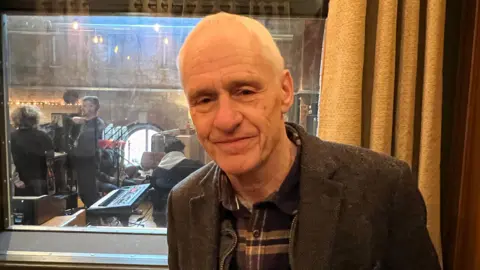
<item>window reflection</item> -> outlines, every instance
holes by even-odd
[[[11,191],[11,224],[55,226],[122,226],[152,228],[166,226],[165,211],[166,199],[171,188],[201,166],[210,161],[197,139],[189,117],[187,103],[182,91],[176,65],[176,56],[187,35],[200,18],[89,16],[8,16],[6,20],[6,48],[8,63],[5,80],[8,86],[8,111],[10,115]],[[260,19],[268,27],[277,43],[295,82],[295,102],[286,118],[305,127],[309,133],[316,134],[321,58],[324,20],[276,19]],[[33,124],[27,126],[19,124],[20,115],[26,121],[31,110],[37,111]]]

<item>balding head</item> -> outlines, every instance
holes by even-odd
[[[198,23],[186,39],[180,51],[177,61],[181,77],[183,78],[184,68],[188,66],[199,64],[195,61],[200,56],[205,56],[210,49],[219,52],[219,49],[236,50],[249,50],[257,55],[257,61],[263,65],[268,63],[276,74],[284,70],[284,60],[277,46],[268,30],[257,20],[247,17],[221,12],[216,14],[207,16]]]
[[[229,176],[246,173],[260,166],[273,155],[278,155],[279,151],[288,150],[289,141],[286,135],[283,114],[287,112],[293,103],[293,83],[289,71],[284,69],[284,62],[276,45],[267,29],[259,22],[250,18],[222,13],[204,18],[192,31],[187,38],[179,54],[178,62],[184,91],[189,104],[190,114],[196,129],[197,136],[209,155]],[[276,149],[279,144],[283,145],[281,150]]]

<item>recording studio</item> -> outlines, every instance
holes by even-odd
[[[36,131],[46,135],[52,148],[52,154],[45,152],[36,162],[42,163],[38,167],[44,168],[44,179],[47,187],[38,194],[26,194],[22,191],[30,184],[24,177],[24,171],[29,169],[32,164],[26,166],[18,159],[19,151],[27,156],[33,154],[27,150],[34,141],[25,140],[20,148],[23,152],[12,145],[13,166],[11,211],[14,224],[18,225],[69,226],[101,226],[166,227],[166,201],[168,193],[173,186],[209,160],[196,138],[194,130],[187,125],[183,128],[164,130],[152,119],[148,119],[144,113],[138,113],[130,122],[128,117],[116,121],[111,119],[113,106],[107,107],[102,105],[102,94],[98,97],[100,109],[95,117],[102,120],[103,126],[94,128],[95,135],[84,148],[93,147],[95,155],[84,154],[87,150],[79,150],[82,139],[89,131],[88,122],[82,123],[77,119],[86,117],[85,100],[91,97],[74,91],[67,91],[62,95],[63,103],[34,102],[10,103],[13,112],[37,109],[38,119],[38,127]],[[89,205],[85,194],[87,187],[81,183],[86,175],[95,180],[95,200]],[[78,166],[79,160],[93,160],[94,167]],[[17,133],[25,132],[24,128],[14,124],[15,128],[12,132],[12,138]],[[86,170],[91,170],[90,174],[84,174]],[[167,167],[161,165],[168,161]]]
[[[196,138],[178,73],[176,58],[186,36],[199,19],[111,17],[17,16],[10,18],[7,31],[11,74],[8,83],[8,114],[21,107],[32,106],[38,108],[38,129],[48,136],[49,146],[42,150],[39,157],[25,166],[11,145],[12,158],[11,187],[11,213],[15,224],[54,226],[99,226],[166,227],[166,197],[173,186],[210,160]],[[304,126],[309,133],[315,134],[317,129],[319,73],[310,71],[320,69],[323,20],[292,19],[288,20],[262,21],[271,31],[294,78],[296,93],[293,107],[285,117]],[[34,182],[45,183],[45,189],[37,194],[25,196],[25,186],[29,186],[23,173],[35,163],[41,173],[32,177]],[[25,139],[23,151],[28,154],[29,147],[35,140]],[[10,134],[19,133],[15,127],[10,129]]]

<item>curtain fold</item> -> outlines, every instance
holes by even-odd
[[[330,10],[337,10],[338,12],[330,13],[328,19],[326,28],[332,35],[325,34],[325,49],[324,53],[330,57],[324,59],[322,81],[322,89],[329,89],[333,91],[324,90],[319,101],[320,108],[325,107],[332,108],[327,110],[321,109],[319,113],[323,128],[319,129],[319,134],[321,138],[334,138],[343,143],[359,145],[361,141],[361,137],[357,134],[361,132],[362,81],[363,63],[364,59],[363,46],[357,46],[364,43],[366,7],[366,0],[351,1],[347,0],[330,1]],[[333,85],[335,89],[331,88]]]
[[[318,137],[326,140],[366,147],[378,152],[392,155],[410,164],[418,182],[419,188],[426,202],[428,215],[427,226],[437,252],[441,257],[440,220],[440,153],[442,88],[443,35],[444,29],[446,0],[425,1],[417,0],[366,0],[360,1],[330,0],[326,29],[319,112]]]
[[[396,101],[394,145],[393,152],[396,157],[407,162],[412,166],[413,156],[414,125],[415,105],[416,79],[418,48],[420,5],[420,0],[404,0],[401,7],[400,26],[399,30],[401,34],[399,40],[397,72],[397,92]]]
[[[428,215],[427,223],[430,234],[439,253],[441,252],[440,209],[440,175],[442,104],[442,84],[443,42],[445,19],[445,1],[428,1],[427,6],[425,54],[424,67],[423,93],[421,123],[418,180],[420,189],[425,199],[427,205]]]
[[[371,113],[370,140],[369,147],[375,151],[387,154],[391,154],[392,133],[394,96],[395,64],[396,44],[397,0],[382,0],[378,2],[378,8],[374,64],[372,100],[371,105]]]

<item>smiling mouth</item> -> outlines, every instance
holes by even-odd
[[[221,141],[216,142],[216,144],[227,144],[234,143],[250,139],[253,137],[245,137],[243,138],[233,139]]]
[[[214,144],[218,147],[223,151],[231,153],[237,153],[241,152],[247,148],[251,142],[254,137],[246,137],[244,138],[234,139],[217,142]]]

